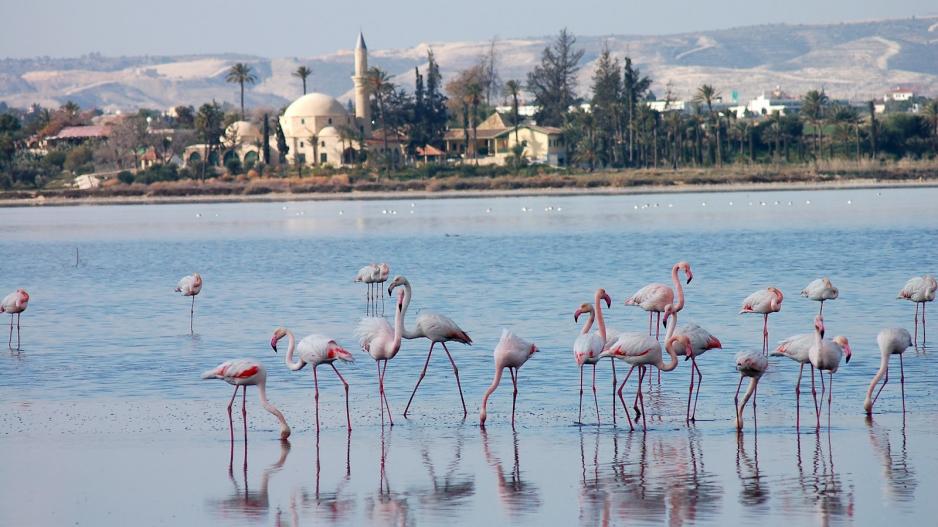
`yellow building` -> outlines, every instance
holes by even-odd
[[[504,117],[496,112],[476,127],[475,134],[472,129],[451,129],[446,132],[444,139],[447,154],[451,156],[458,155],[467,160],[472,160],[481,165],[506,165],[509,157],[514,155],[514,147],[519,144],[523,147],[522,155],[529,163],[561,166],[567,163],[561,128],[539,126],[526,122],[521,123],[516,127],[508,125]]]

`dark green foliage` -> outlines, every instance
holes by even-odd
[[[576,103],[576,77],[584,51],[574,48],[576,41],[574,35],[563,28],[555,40],[543,51],[540,64],[528,74],[527,89],[534,97],[535,102],[540,108],[535,117],[539,124],[547,126],[562,126],[569,107]]]
[[[117,173],[117,179],[121,182],[128,185],[133,183],[135,179],[134,175],[130,171],[124,170]]]

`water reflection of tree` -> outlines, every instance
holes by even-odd
[[[906,425],[905,416],[903,415],[902,423],[899,433],[900,443],[898,447],[893,443],[890,431],[874,424],[872,417],[867,417],[867,424],[869,432],[870,442],[873,448],[882,458],[883,473],[885,480],[885,494],[888,499],[898,502],[904,502],[913,501],[918,483],[913,465],[909,460],[907,444]]]
[[[506,476],[501,459],[493,454],[490,449],[488,435],[485,428],[481,428],[481,433],[484,455],[488,464],[494,469],[499,497],[506,511],[512,516],[517,516],[522,513],[537,511],[541,505],[538,488],[534,484],[523,482],[520,466],[518,435],[516,429],[512,430],[514,461],[510,474]]]
[[[279,459],[262,472],[260,487],[256,490],[250,490],[248,482],[247,457],[247,443],[244,443],[244,461],[242,468],[243,489],[235,477],[233,469],[233,454],[234,444],[231,445],[231,455],[228,467],[228,474],[234,489],[233,493],[228,497],[220,500],[213,500],[213,508],[216,508],[222,517],[241,517],[253,520],[258,520],[264,517],[269,509],[269,495],[268,491],[270,478],[283,467],[291,448],[289,441],[283,439]]]

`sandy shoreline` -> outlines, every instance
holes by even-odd
[[[578,188],[574,187],[497,190],[398,191],[357,191],[341,193],[291,193],[279,192],[256,195],[216,195],[160,196],[57,198],[0,199],[0,207],[66,206],[81,205],[134,205],[157,204],[212,203],[325,201],[423,199],[487,198],[500,197],[636,195],[667,193],[694,193],[790,191],[884,188],[929,188],[938,187],[938,180],[933,179],[880,181],[863,178],[854,178],[827,182],[789,182],[702,184],[644,185],[625,187],[608,187]]]

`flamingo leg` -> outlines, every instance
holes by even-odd
[[[817,418],[817,428],[821,427],[820,426],[820,414],[822,413],[824,396],[826,392],[826,387],[824,378],[823,371],[819,370],[819,376],[821,381],[822,387],[821,395],[820,399],[820,403],[818,407]]]
[[[736,416],[736,422],[737,430],[742,430],[742,422],[741,415],[739,407],[739,393],[744,377],[740,374],[740,378],[735,396],[734,397],[734,409]]]
[[[190,335],[194,334],[193,324],[194,314],[194,307],[195,295],[192,295],[192,298],[190,310]]]
[[[693,409],[691,415],[691,421],[695,421],[696,413],[696,408],[702,383],[702,373],[699,368],[694,359],[693,366],[697,373],[698,377]]]
[[[925,345],[927,336],[926,331],[926,319],[925,315],[926,309],[926,303],[922,302],[922,322],[923,334],[922,332],[923,340],[923,346]]]
[[[636,419],[643,413],[639,410],[638,403],[638,390],[634,396],[633,403],[633,408],[636,413]],[[641,388],[641,384],[645,377],[645,366],[643,365],[638,366],[639,370],[639,388]]]
[[[903,357],[901,353],[899,354],[900,360],[900,383],[901,389],[902,399],[903,415],[906,411],[905,405],[904,388],[904,374]]]
[[[578,424],[582,424],[582,407],[583,385],[583,365],[580,365],[579,369],[580,371],[580,380],[579,399]]]
[[[596,386],[596,363],[593,364],[592,381],[592,388],[597,418],[597,425],[601,425],[601,419],[599,411],[598,400]]]
[[[919,303],[915,303],[915,307],[914,330],[914,342],[917,346],[918,329],[918,325],[919,313],[918,315],[919,307]]]
[[[833,372],[829,372],[829,377],[828,402],[828,431],[830,430],[831,418],[831,408],[833,388]]]
[[[459,376],[459,372],[454,360],[451,355],[444,341],[441,344],[451,363],[456,381],[457,386],[460,396],[462,404],[464,411],[464,418],[468,414],[464,399]]]
[[[884,375],[884,378],[883,382],[880,387],[875,396],[873,399],[873,403],[875,406],[875,403],[885,386],[888,382],[888,361],[887,363],[887,368]],[[900,357],[901,359],[901,354]]]
[[[691,419],[691,415],[690,413],[691,407],[691,398],[694,391],[695,377],[695,373],[693,368],[693,364],[695,364],[695,361],[692,350],[685,350],[686,353],[689,353],[692,361],[692,366],[690,370],[690,378],[689,389],[688,393],[686,414],[685,421],[690,423]]]
[[[816,389],[815,380],[815,371],[812,363],[811,368],[811,379],[812,383],[811,385],[811,389],[814,405],[816,412],[818,412],[818,405]]]
[[[384,394],[383,385],[381,370],[380,361],[376,359],[377,374],[378,378],[379,394],[379,402],[381,414],[382,422],[382,426],[384,422],[384,405],[383,392]]]
[[[312,369],[313,370],[314,384],[315,413],[316,424],[316,428],[317,434],[320,430],[319,409],[319,394],[318,383],[317,366],[319,365],[314,365]]]
[[[616,425],[616,389],[617,381],[616,376],[615,359],[614,357],[610,357],[612,368],[612,376],[613,398],[613,424]]]
[[[390,407],[388,401],[386,397],[386,392],[384,388],[384,382],[388,361],[386,358],[384,361],[384,366],[382,370],[380,379],[381,387],[381,392],[385,407],[387,408],[388,416],[391,426],[394,425]]]
[[[333,363],[330,364],[341,381],[343,383],[346,397],[345,396],[346,402],[347,418],[348,430],[351,431],[350,415],[349,406],[349,385],[341,374],[337,369]]]
[[[759,378],[755,378],[749,381],[755,383],[753,389],[753,407],[754,429],[755,433],[757,433],[757,402],[758,382]]]
[[[14,316],[15,315],[11,314],[10,323],[10,331],[9,335],[8,346],[11,351],[13,351],[12,343],[13,325],[13,320]]]
[[[406,420],[409,408],[419,386],[425,376],[432,353],[435,342],[431,341],[430,349],[426,360],[423,369],[420,374],[417,382],[403,414]]]
[[[641,406],[641,413],[643,428],[643,432],[647,431],[646,418],[644,404],[644,400],[643,395],[641,389],[641,382],[638,382],[638,394],[639,402]],[[642,376],[644,376],[645,372],[644,366],[640,372],[640,381]]]
[[[245,472],[245,485],[247,485],[246,481],[247,461],[247,423],[246,400],[246,391],[247,385],[244,385],[242,389],[242,413],[244,428],[244,444],[245,452],[244,459],[243,468]]]
[[[618,396],[623,408],[630,426],[630,430],[635,430],[626,404],[623,397],[622,392],[631,374],[635,370],[636,366],[632,366],[629,370],[625,378],[621,384],[618,389]]]
[[[237,394],[240,386],[236,384],[234,392],[229,402],[227,409],[229,419],[230,439],[233,445],[234,438],[233,435],[233,426],[232,409],[234,400]]]
[[[823,312],[824,300],[821,300],[820,303],[819,315],[822,316],[823,316]]]
[[[800,365],[799,374],[795,387],[796,401],[796,430],[800,430],[800,386],[803,373],[804,362]]]
[[[763,353],[767,355],[768,345],[768,336],[767,323],[768,315],[767,312],[764,316],[763,340]]]
[[[509,368],[509,372],[511,376],[513,384],[512,414],[512,428],[515,424],[515,412],[517,395],[518,391],[517,386],[517,380],[518,372],[516,368]]]
[[[21,332],[20,323],[21,313],[17,313],[17,351],[21,351]]]

